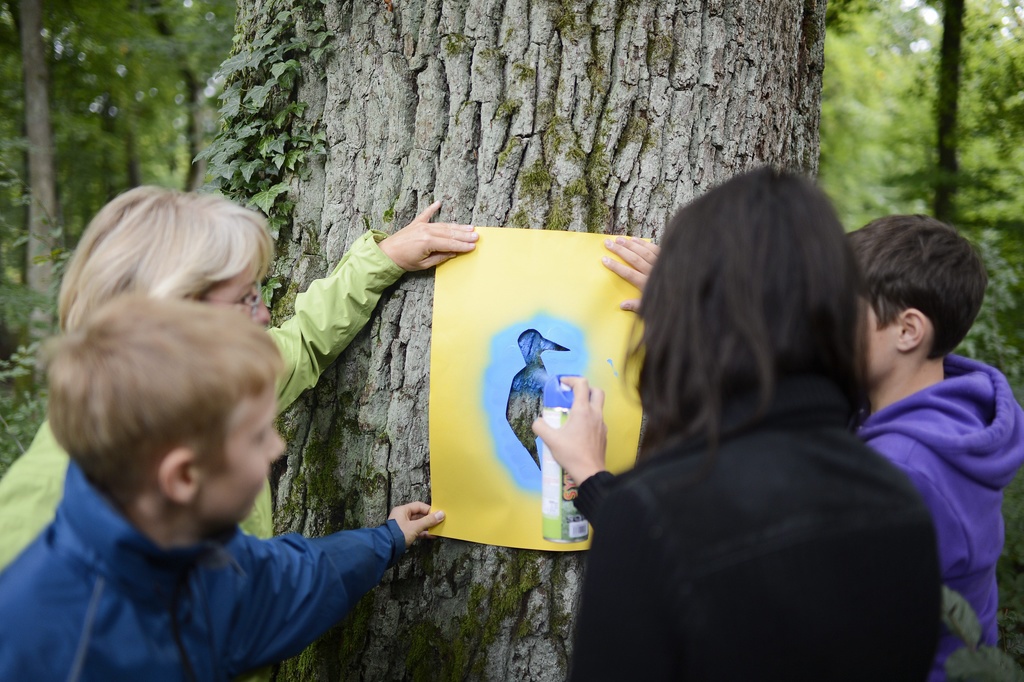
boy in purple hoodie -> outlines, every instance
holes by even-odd
[[[984,266],[972,246],[950,226],[920,214],[883,217],[850,234],[851,245],[862,267],[870,304],[867,310],[867,388],[870,412],[860,425],[858,435],[907,474],[931,511],[936,531],[943,583],[964,596],[977,613],[982,627],[982,644],[997,644],[997,606],[996,563],[1003,546],[1002,492],[1024,460],[1024,415],[1002,373],[985,364],[950,354],[966,335],[981,306],[987,282]],[[944,628],[929,681],[945,680],[944,661],[962,643]]]

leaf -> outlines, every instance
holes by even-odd
[[[983,646],[974,651],[964,648],[955,651],[946,659],[945,670],[948,682],[1024,682],[1024,673],[1008,654],[995,647]]]
[[[275,154],[283,154],[288,139],[283,135],[279,137],[266,137],[261,140],[258,147],[259,151],[263,156],[268,157]]]
[[[277,197],[288,190],[288,185],[282,182],[256,194],[252,199],[250,203],[255,205],[262,210],[265,214],[269,214],[272,207]]]
[[[275,127],[281,127],[287,119],[290,114],[294,113],[294,102],[283,109],[276,114],[272,122]]]
[[[278,78],[286,72],[298,72],[300,69],[300,63],[294,59],[290,59],[286,61],[274,64],[271,68],[271,72],[274,77]]]
[[[239,139],[245,139],[259,132],[256,126],[252,124],[247,124],[235,129],[234,132],[235,136]]]
[[[315,64],[320,64],[325,53],[331,49],[331,46],[327,45],[329,46],[317,47],[310,51],[310,55]]]
[[[239,169],[245,182],[249,182],[256,171],[262,168],[263,164],[262,160],[252,160],[241,165]]]
[[[240,91],[233,85],[233,89],[225,92],[222,98],[224,102],[219,111],[223,118],[232,118],[238,115],[241,102]]]
[[[297,163],[301,163],[305,156],[304,150],[294,149],[287,153],[284,164],[288,170],[295,170]]]
[[[262,85],[252,87],[246,95],[245,102],[254,105],[256,109],[262,108],[267,99],[272,91],[273,87],[277,85],[277,79],[275,78]]]
[[[963,596],[944,585],[942,589],[942,620],[948,629],[970,648],[976,647],[981,638],[981,626],[973,609]]]

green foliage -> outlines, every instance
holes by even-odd
[[[1001,607],[999,615],[999,623],[1001,646],[1019,661],[1024,661],[1024,535],[1019,529],[1024,528],[1024,475],[1019,473],[1004,491],[1003,512],[1005,525],[1007,529],[1006,541],[997,568]]]
[[[229,47],[235,9],[233,0],[147,0],[129,3],[111,3],[103,0],[48,0],[44,20],[51,80],[50,99],[62,217],[67,235],[73,241],[98,209],[114,195],[138,183],[185,187],[195,147],[214,132],[201,127],[212,125],[208,100],[220,89],[213,73]],[[21,59],[15,17],[16,3],[0,2],[0,140],[13,140],[21,135],[22,109]]]
[[[232,198],[258,208],[268,215],[271,230],[276,238],[279,228],[288,222],[293,202],[286,200],[289,176],[299,171],[311,157],[326,154],[325,133],[302,119],[306,104],[297,100],[297,87],[301,69],[298,58],[308,54],[315,63],[320,63],[330,48],[330,34],[321,18],[307,18],[303,12],[304,3],[288,0],[277,0],[247,28],[249,34],[220,68],[226,83],[220,110],[223,126],[211,145],[199,157],[209,161],[210,185]]]
[[[980,645],[982,632],[978,618],[968,602],[957,592],[943,586],[943,622],[952,633],[964,642],[965,646],[951,654],[944,665],[949,682],[1024,682],[1024,672],[1008,654],[995,647]]]
[[[992,227],[1011,235],[1018,244],[1024,239],[1024,195],[1020,191],[1020,179],[1024,169],[1024,151],[1019,143],[1024,133],[1024,4],[985,0],[968,3],[964,38],[963,89],[960,100],[959,160],[961,169],[957,202],[957,224],[978,229]]]
[[[0,477],[4,474],[13,461],[27,448],[45,417],[46,405],[46,394],[35,382],[36,365],[35,360],[38,350],[38,343],[28,347],[21,347],[7,360],[0,360]]]
[[[936,62],[931,50],[922,49],[926,41],[933,45],[940,41],[939,27],[928,25],[918,13],[901,12],[896,3],[887,3],[875,12],[849,15],[847,30],[841,33],[829,31],[826,35],[826,63],[822,98],[820,180],[832,198],[847,229],[855,229],[880,216],[893,213],[926,213],[930,198],[930,189],[924,177],[933,160],[934,135],[933,112],[929,103],[934,97],[934,85],[931,78]]]
[[[186,187],[195,150],[213,131],[204,131],[202,121],[212,119],[206,100],[220,90],[213,72],[229,48],[235,9],[234,0],[142,0],[125,4],[98,0],[46,0],[43,32],[50,76],[50,104],[61,214],[54,219],[50,257],[56,264],[55,288],[68,250],[100,207],[116,194],[139,183]],[[0,0],[0,359],[0,390],[0,474],[31,440],[46,412],[42,378],[35,366],[36,347],[18,347],[34,309],[54,310],[56,290],[44,294],[32,293],[25,284],[25,241],[29,190],[25,165],[24,115],[21,52],[17,21],[18,3]]]
[[[203,140],[202,120],[210,118],[205,100],[220,89],[212,73],[228,48],[234,16],[234,0],[142,0],[130,3],[111,3],[101,0],[46,0],[43,33],[50,77],[50,102],[60,214],[53,217],[49,258],[61,265],[86,224],[111,197],[141,182],[183,187],[187,184],[194,151]],[[18,3],[0,1],[0,265],[0,357],[7,357],[24,335],[32,309],[54,310],[55,290],[45,295],[31,293],[25,285],[28,186],[26,182],[22,66],[17,20]],[[5,390],[0,418],[15,419],[8,410],[23,407],[32,395],[32,375],[17,378],[17,397],[10,396],[11,376],[6,377],[0,390]]]
[[[989,228],[980,231],[974,242],[983,259],[989,274],[989,283],[982,308],[970,332],[956,352],[985,361],[1001,370],[1018,393],[1018,399],[1024,386],[1024,359],[1021,352],[1018,302],[1022,283],[1021,261],[1019,257],[1020,243],[1011,235]]]
[[[828,33],[842,33],[850,30],[860,16],[874,10],[879,0],[829,0],[826,9],[826,25]]]

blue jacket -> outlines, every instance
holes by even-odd
[[[53,522],[0,576],[0,680],[227,680],[246,671],[296,654],[345,615],[358,599],[378,583],[385,572],[405,551],[404,537],[395,520],[377,528],[345,531],[314,540],[291,534],[264,541],[236,531],[220,541],[165,552],[141,534],[88,482],[76,464],[69,465],[64,496]]]
[[[1024,415],[1003,375],[988,365],[951,354],[944,362],[945,379],[884,408],[866,418],[857,435],[907,474],[928,506],[936,532],[943,582],[968,600],[980,618],[983,644],[995,645],[997,638],[997,605],[996,564],[1004,544],[1004,528],[1001,510],[1003,491],[1024,461]],[[963,644],[953,635],[944,631],[930,681],[944,680],[943,663],[950,653]]]

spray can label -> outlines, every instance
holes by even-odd
[[[554,459],[547,445],[540,440],[542,467],[542,526],[544,539],[558,543],[566,543],[581,542],[587,540],[589,533],[588,521],[576,510],[577,485]],[[569,409],[562,407],[544,407],[542,417],[546,423],[554,428],[561,428],[568,417]]]

